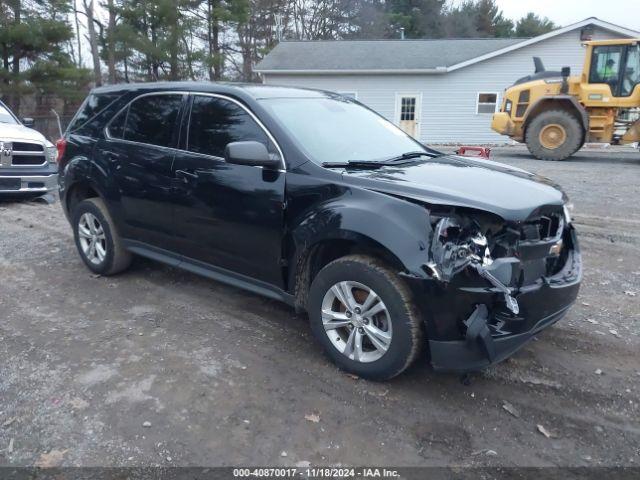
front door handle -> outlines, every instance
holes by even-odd
[[[199,175],[196,173],[183,170],[177,170],[175,171],[176,177],[181,178],[186,184],[186,182],[195,180],[199,178]]]

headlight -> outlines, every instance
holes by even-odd
[[[55,146],[49,146],[51,147],[46,147],[46,153],[47,159],[49,163],[55,163],[56,161],[57,154],[57,150]]]
[[[574,207],[573,203],[565,203],[563,207],[565,223],[568,225],[572,222],[572,216],[574,211]]]
[[[493,262],[486,237],[482,234],[472,222],[467,221],[463,227],[456,218],[447,217],[439,220],[435,226],[431,243],[431,269],[437,273],[439,278],[446,281],[473,262],[482,265],[489,265]]]

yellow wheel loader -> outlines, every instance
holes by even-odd
[[[550,160],[564,160],[581,148],[587,142],[600,142],[616,144],[640,142],[640,39],[586,41],[586,56],[581,76],[571,76],[569,67],[565,67],[559,72],[546,71],[539,57],[534,57],[535,73],[519,80],[505,91],[500,112],[493,114],[492,129],[517,141],[525,143],[532,155],[539,159]]]

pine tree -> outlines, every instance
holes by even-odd
[[[514,24],[510,19],[506,18],[495,2],[495,0],[466,0],[459,5],[451,8],[446,12],[445,27],[446,36],[451,37],[465,38],[502,37],[509,37],[513,36]]]
[[[547,33],[555,29],[556,25],[546,17],[540,17],[530,11],[527,15],[519,20],[516,25],[515,35],[522,38],[533,37]]]
[[[12,0],[0,3],[1,18],[0,23],[0,50],[2,57],[2,68],[0,72],[0,79],[2,87],[2,96],[17,114],[20,110],[20,95],[36,92],[40,95],[54,95],[66,100],[76,100],[83,95],[82,91],[88,82],[88,72],[77,67],[63,47],[73,38],[73,29],[66,19],[73,8],[69,0]]]

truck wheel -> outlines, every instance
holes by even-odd
[[[564,160],[577,151],[583,142],[583,131],[579,121],[574,115],[562,110],[551,110],[540,113],[532,120],[526,131],[526,144],[531,154],[540,160]]]
[[[364,378],[375,380],[386,380],[400,374],[417,358],[422,346],[422,323],[411,298],[410,291],[401,278],[383,263],[371,257],[360,255],[350,255],[333,261],[322,269],[314,279],[310,288],[308,309],[312,331],[331,359],[342,369]]]
[[[122,245],[110,215],[103,201],[98,198],[90,198],[79,203],[73,210],[72,223],[75,241],[80,256],[89,269],[95,273],[102,275],[113,275],[127,269],[131,265],[132,255]]]

